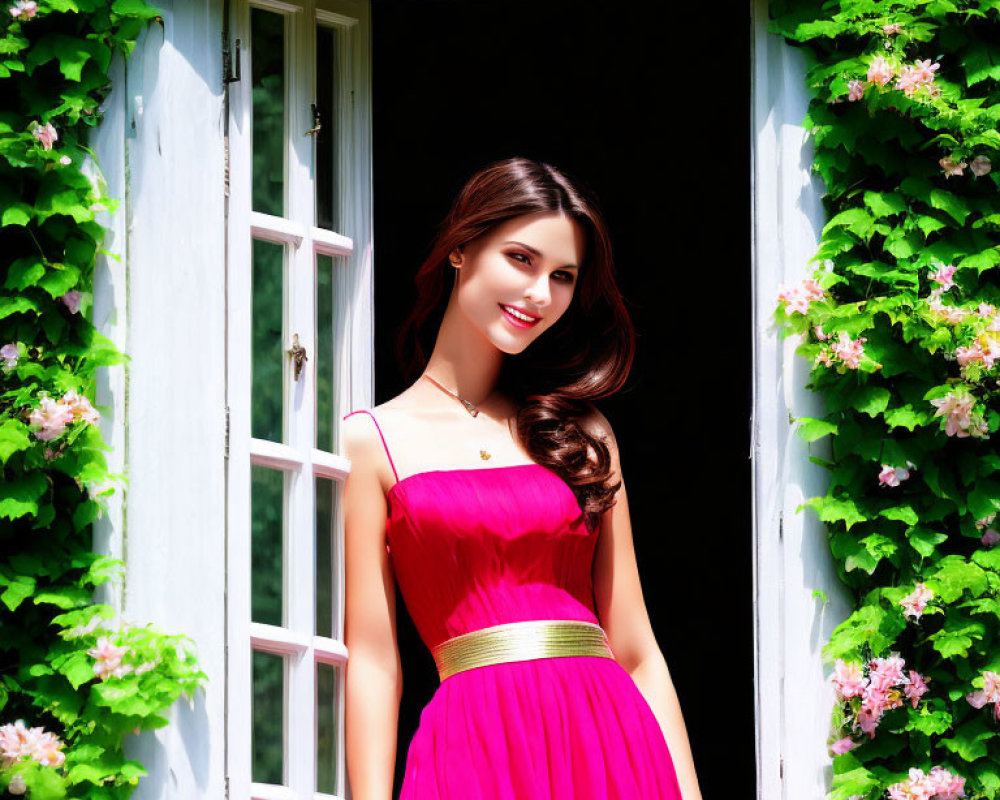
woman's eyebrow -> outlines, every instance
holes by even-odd
[[[542,253],[534,247],[522,242],[514,240],[509,240],[503,243],[506,244],[512,244],[520,246],[524,248],[536,256],[541,257]],[[578,270],[579,266],[572,264],[568,264],[561,268],[568,269]]]

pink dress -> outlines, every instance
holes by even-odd
[[[564,656],[488,665],[446,677],[421,713],[419,725],[409,745],[400,800],[682,800],[666,740],[652,711],[632,679],[616,660],[591,656]],[[386,448],[397,481],[388,494],[387,547],[404,603],[428,649],[454,636],[496,624],[533,619],[572,619],[597,623],[591,574],[597,534],[587,533],[576,494],[557,474],[538,464],[425,471],[400,480]]]

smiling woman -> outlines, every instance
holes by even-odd
[[[439,323],[432,353],[411,362],[422,371],[406,390],[382,405],[346,414],[341,439],[352,466],[345,486],[345,642],[350,653],[346,681],[346,755],[355,800],[390,796],[403,675],[396,633],[395,586],[436,665],[440,682],[409,745],[400,800],[481,800],[512,796],[532,800],[701,800],[680,702],[651,628],[639,581],[617,444],[611,426],[592,400],[619,391],[634,354],[635,334],[616,285],[607,230],[594,197],[550,164],[514,157],[484,167],[463,187],[416,277],[420,295],[403,335],[433,318]],[[439,307],[448,271],[453,275],[443,312]]]

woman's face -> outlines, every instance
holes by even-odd
[[[458,308],[502,351],[509,354],[520,353],[565,313],[573,297],[585,249],[585,233],[580,225],[562,212],[540,212],[509,219],[450,255],[450,262],[459,264],[456,287]]]

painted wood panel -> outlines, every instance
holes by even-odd
[[[225,487],[225,385],[224,160],[221,46],[222,3],[215,0],[181,3],[159,0],[164,22],[148,27],[127,62],[115,56],[104,119],[92,141],[112,195],[122,200],[116,212],[103,220],[110,228],[104,245],[121,260],[100,256],[95,283],[95,324],[132,357],[129,365],[105,371],[98,392],[105,438],[112,444],[112,470],[127,470],[130,482],[124,502],[117,500],[110,516],[98,522],[97,546],[128,561],[124,590],[111,598],[126,620],[191,636],[210,682],[191,707],[183,698],[171,710],[169,727],[139,735],[126,749],[149,769],[134,798],[224,798]]]
[[[809,362],[794,353],[797,337],[779,340],[770,322],[780,283],[791,284],[808,275],[824,220],[822,179],[811,174],[812,150],[801,125],[808,103],[804,54],[767,31],[767,0],[753,2],[752,61],[752,153],[754,308],[754,419],[753,430],[755,546],[755,569],[758,796],[766,799],[822,797],[830,779],[830,758],[826,745],[834,696],[819,654],[834,627],[850,613],[850,598],[836,575],[824,527],[810,510],[795,511],[803,499],[826,492],[827,472],[808,460],[810,446],[793,433],[789,418],[822,414],[822,398],[806,389]],[[828,604],[811,596],[817,589],[826,592]],[[823,442],[813,443],[815,454],[823,455]]]

